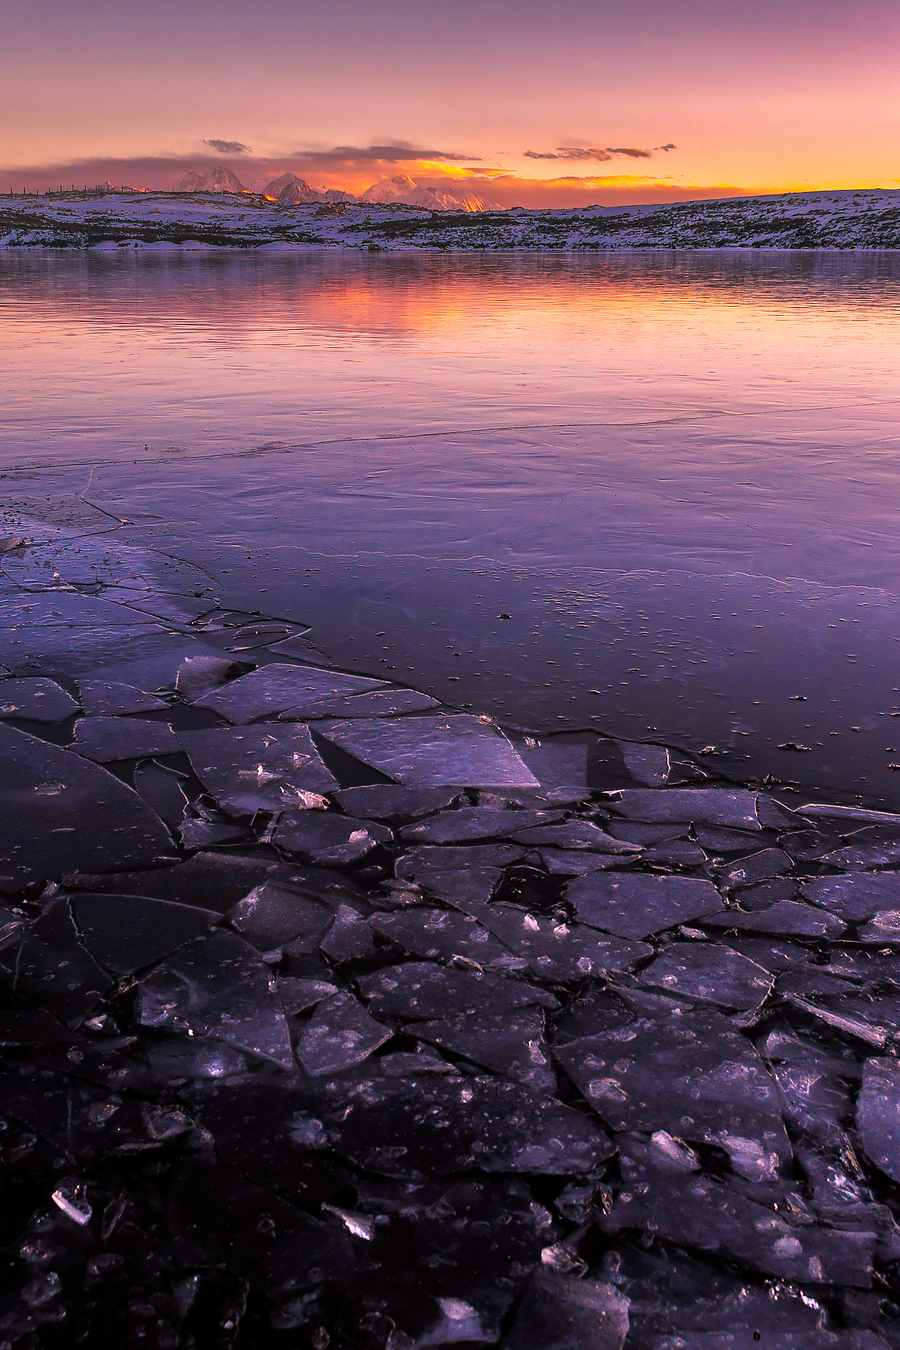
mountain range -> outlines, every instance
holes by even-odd
[[[445,184],[440,186],[421,186],[406,174],[384,178],[371,186],[359,197],[341,190],[314,187],[290,171],[266,184],[261,195],[284,205],[335,203],[392,204],[414,206],[436,211],[476,212],[497,209],[497,204],[485,198]],[[247,191],[234,172],[219,163],[204,174],[191,169],[178,184],[179,191],[238,194]]]

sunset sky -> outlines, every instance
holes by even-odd
[[[0,56],[0,191],[102,181],[172,188],[187,169],[226,162],[247,186],[259,187],[288,168],[315,184],[360,191],[381,177],[402,172],[425,184],[452,176],[503,205],[554,206],[666,200],[814,188],[900,185],[900,6],[889,0],[630,0],[575,0],[563,7],[527,0],[331,0],[326,5],[302,0],[152,0],[125,6],[118,0],[6,0]]]

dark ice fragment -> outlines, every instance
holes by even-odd
[[[333,917],[334,908],[272,882],[267,882],[258,886],[228,911],[227,917],[232,926],[259,951],[266,952],[279,948],[303,935],[309,941],[306,950],[313,951],[319,938]]]
[[[298,1014],[326,999],[331,998],[340,991],[330,980],[289,976],[277,978],[276,984],[286,1014]]]
[[[166,709],[168,705],[161,699],[134,686],[109,680],[89,679],[85,678],[78,681],[85,715],[89,717],[116,716]]]
[[[145,1026],[218,1039],[289,1068],[293,1063],[287,1026],[275,983],[254,949],[235,934],[218,932],[195,942],[141,981],[136,1011],[138,1021]]]
[[[574,906],[579,918],[587,924],[626,938],[638,939],[716,911],[721,907],[721,898],[712,883],[704,879],[636,874],[598,875],[594,874],[569,881],[565,896]]]
[[[212,822],[192,817],[185,817],[177,831],[184,849],[191,851],[240,842],[252,841],[254,837],[247,827],[231,822]]]
[[[150,1041],[144,1047],[148,1062],[153,1070],[169,1081],[197,1079],[218,1079],[247,1072],[248,1058],[240,1052],[219,1041],[195,1036],[191,1038],[180,1037],[172,1040]]]
[[[321,726],[322,734],[369,766],[408,786],[433,787],[454,785],[474,787],[539,787],[538,781],[505,737],[476,717],[464,714],[428,716],[393,720],[363,719],[325,721]]]
[[[580,980],[613,971],[628,971],[653,952],[648,945],[599,934],[594,929],[532,914],[508,904],[478,905],[468,911],[514,952],[526,959],[531,970],[540,979],[560,981]]]
[[[652,788],[658,788],[667,784],[671,771],[670,751],[664,746],[631,742],[618,741],[617,744],[629,774],[636,781]]]
[[[513,960],[512,953],[485,928],[468,915],[439,909],[422,908],[403,912],[374,915],[370,922],[375,932],[422,958],[449,962],[458,957],[474,960],[480,967],[490,965],[511,968]]]
[[[450,844],[473,840],[500,838],[506,835],[517,835],[518,831],[534,826],[549,824],[561,820],[563,815],[562,811],[522,810],[506,810],[481,807],[472,807],[440,813],[420,822],[404,826],[400,831],[402,839],[429,844]]]
[[[0,725],[0,882],[13,889],[39,877],[56,877],[74,868],[108,867],[151,863],[172,848],[169,836],[159,817],[146,806],[140,796],[107,771],[73,754],[6,725]]]
[[[836,938],[845,931],[846,926],[841,920],[805,904],[793,901],[780,901],[766,909],[747,913],[735,908],[723,910],[704,916],[702,920],[703,925],[710,928],[748,932],[769,933],[779,935],[818,938]]]
[[[279,820],[273,838],[276,845],[287,852],[299,854],[316,863],[347,866],[361,859],[380,844],[390,843],[394,836],[389,828],[381,824],[320,811],[286,810]]]
[[[386,717],[437,709],[441,706],[436,699],[418,691],[404,688],[374,689],[369,692],[340,696],[329,697],[301,703],[280,713],[281,720],[310,720],[322,718]]]
[[[872,1057],[866,1060],[863,1069],[863,1080],[857,1108],[856,1122],[862,1147],[871,1161],[895,1181],[900,1181],[900,1062],[893,1058]]]
[[[59,1157],[85,1163],[124,1148],[129,1150],[150,1142],[139,1102],[65,1073],[9,1061],[0,1065],[0,1109],[4,1116],[21,1122],[50,1144]]]
[[[0,680],[0,719],[19,718],[42,723],[55,723],[63,721],[80,711],[79,705],[68,692],[53,680],[37,677],[29,678]]]
[[[773,985],[772,976],[748,958],[726,947],[708,943],[679,943],[673,945],[641,971],[638,981],[643,985],[658,987],[681,996],[725,1008],[744,1010],[757,1007],[768,995]]]
[[[624,1190],[602,1225],[611,1234],[623,1228],[642,1228],[668,1240],[697,1250],[725,1254],[743,1265],[781,1279],[820,1284],[838,1284],[867,1288],[871,1285],[873,1252],[876,1235],[870,1231],[839,1231],[819,1225],[793,1226],[768,1206],[758,1204],[712,1178],[657,1172]]]
[[[623,855],[550,848],[543,848],[538,851],[541,859],[548,872],[554,876],[583,876],[592,872],[611,870],[627,866],[634,856],[630,854]]]
[[[791,877],[777,877],[742,889],[736,898],[743,910],[754,911],[769,909],[778,902],[795,899],[797,892],[797,882]]]
[[[860,941],[874,944],[889,943],[896,944],[900,943],[900,908],[875,914],[869,923],[859,927],[857,935]]]
[[[580,1175],[591,1171],[614,1152],[612,1143],[592,1121],[576,1111],[511,1081],[497,1078],[428,1075],[420,1079],[372,1078],[353,1083],[351,1095],[335,1102],[333,1124],[326,1118],[325,1141],[349,1161],[375,1174],[413,1178],[472,1172],[530,1173],[545,1175]]]
[[[821,862],[848,872],[859,872],[886,866],[895,866],[900,858],[900,837],[882,838],[876,842],[864,842],[854,834],[846,845],[822,856]]]
[[[674,788],[670,789],[622,789],[610,803],[610,808],[627,818],[651,822],[690,821],[697,825],[710,825],[749,830],[758,830],[762,828],[756,813],[756,793],[743,789],[699,788]]]
[[[313,666],[271,662],[214,691],[194,700],[197,705],[211,709],[235,725],[246,725],[260,717],[276,715],[290,709],[298,714],[305,704],[314,704],[324,697],[359,693],[383,687],[384,682],[376,679],[347,675]]]
[[[44,1011],[26,1010],[28,1011],[0,1011],[0,1046],[28,1046],[39,1045],[62,1041],[71,1043],[79,1040],[81,1033],[65,1026],[55,1017]]]
[[[77,1025],[86,1017],[112,983],[109,976],[82,945],[68,901],[61,899],[52,903],[26,930],[19,951],[15,977],[15,991],[47,1008],[69,1025]]]
[[[549,799],[566,800],[588,795],[587,776],[588,746],[548,741],[538,744],[516,741],[514,745],[526,766],[539,783],[542,795],[556,794]]]
[[[449,788],[412,788],[391,784],[377,784],[343,789],[333,795],[347,815],[363,818],[392,822],[419,818],[442,810],[450,806],[459,794],[459,789]]]
[[[102,762],[151,756],[180,753],[181,744],[168,723],[144,720],[136,717],[90,717],[80,719],[75,725],[75,736],[69,748],[81,755],[96,762]]]
[[[645,846],[687,837],[690,827],[689,822],[661,823],[650,823],[621,819],[614,817],[606,821],[606,827],[611,835],[618,839]]]
[[[823,1149],[840,1149],[845,1143],[844,1124],[852,1115],[852,1093],[850,1084],[859,1072],[855,1064],[828,1054],[813,1042],[803,1040],[788,1031],[772,1031],[760,1047],[761,1054],[770,1065],[781,1099],[783,1113],[788,1124],[796,1134]]]
[[[564,824],[539,826],[510,832],[517,841],[532,846],[553,846],[566,849],[587,850],[611,854],[638,854],[642,847],[615,838],[589,821],[571,820]]]
[[[622,1350],[629,1327],[629,1299],[612,1285],[592,1279],[582,1279],[560,1274],[541,1264],[535,1269],[519,1307],[513,1327],[502,1343],[503,1350],[588,1350]]]
[[[368,919],[349,905],[342,904],[329,929],[319,943],[319,950],[337,965],[347,961],[367,959],[375,954],[375,945],[373,931]]]
[[[410,1030],[416,1037],[450,1051],[540,1092],[556,1093],[556,1075],[544,1039],[542,1014],[535,1010],[520,1009],[510,1013],[497,1014],[455,1015],[441,1020],[416,1023]]]
[[[395,864],[395,875],[401,879],[426,884],[431,875],[474,868],[502,868],[524,857],[524,848],[513,844],[474,845],[469,846],[421,846],[400,857]]]
[[[734,1169],[751,1180],[773,1179],[791,1156],[775,1085],[757,1053],[724,1016],[705,1009],[651,1018],[640,1018],[589,1037],[554,1047],[553,1053],[603,1119],[616,1131],[666,1132],[689,1141],[717,1144],[729,1153]]]
[[[392,1032],[372,1018],[351,994],[345,992],[319,1003],[297,1046],[297,1058],[303,1068],[313,1076],[340,1073],[361,1063],[392,1036]]]
[[[642,857],[642,862],[660,865],[692,867],[702,866],[707,860],[706,854],[698,844],[686,839],[679,839],[655,845],[645,850]]]
[[[875,875],[861,874],[821,877],[808,880],[801,884],[801,893],[810,902],[838,916],[849,923],[860,923],[871,919],[879,912],[900,907],[900,873],[887,872]]]
[[[409,962],[402,965],[384,968],[359,980],[360,991],[375,1013],[412,1019],[424,1019],[474,1013],[510,1015],[516,1009],[532,1006],[554,1009],[559,1006],[551,994],[522,982],[491,975],[446,968],[427,962]]]
[[[759,848],[759,840],[751,833],[732,829],[710,826],[700,826],[696,831],[696,838],[701,847],[712,853],[753,852]]]
[[[179,734],[196,775],[222,809],[237,815],[252,815],[258,810],[284,810],[294,806],[306,807],[319,805],[309,795],[332,791],[338,784],[322,761],[306,727],[286,724],[264,724],[254,727],[187,731]]]
[[[780,847],[796,861],[817,861],[826,854],[835,851],[840,845],[840,838],[834,834],[826,834],[810,829],[804,829],[794,833],[781,835],[778,842]]]
[[[348,879],[334,871],[278,862],[266,856],[200,852],[179,864],[125,872],[92,873],[70,873],[63,879],[70,889],[143,895],[198,905],[224,914],[255,887],[269,881],[323,898],[334,906],[344,899],[358,896],[359,892]]]
[[[160,817],[168,825],[173,829],[179,827],[183,821],[187,800],[181,786],[184,778],[172,771],[154,763],[150,762],[139,766],[135,769],[134,778],[135,788],[148,804]]]
[[[131,974],[152,964],[220,923],[219,913],[198,907],[133,895],[80,893],[72,896],[70,903],[86,948],[100,965],[117,975]]]
[[[475,868],[428,872],[422,877],[421,885],[432,895],[465,910],[470,905],[488,902],[504,874],[499,868]]]
[[[726,891],[753,885],[780,875],[790,870],[793,864],[791,858],[780,849],[771,848],[743,857],[725,868],[717,869],[717,879],[720,887]]]

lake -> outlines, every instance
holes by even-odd
[[[0,250],[0,462],[6,498],[26,511],[195,561],[215,576],[223,605],[309,623],[311,640],[347,670],[373,671],[539,734],[584,729],[709,751],[711,764],[739,775],[768,775],[900,803],[900,619],[899,254],[730,252],[581,255],[252,254],[61,253]]]

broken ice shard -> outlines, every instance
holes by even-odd
[[[652,788],[658,788],[667,783],[671,770],[670,754],[667,748],[658,745],[628,742],[617,742],[622,754],[627,769],[633,779]]]
[[[423,958],[451,961],[457,956],[473,960],[480,966],[490,965],[511,966],[513,957],[509,949],[470,916],[444,910],[421,909],[391,914],[376,914],[370,924],[377,933]]]
[[[609,804],[611,808],[627,818],[650,822],[687,821],[694,823],[757,831],[762,828],[756,812],[756,793],[744,789],[692,788],[649,789],[622,789]]]
[[[93,958],[108,970],[118,975],[130,974],[154,963],[218,924],[222,917],[216,912],[193,906],[141,896],[79,893],[71,896],[71,904],[86,948]]]
[[[508,1014],[519,1008],[538,1005],[553,1009],[559,1006],[551,994],[527,984],[493,975],[446,968],[427,962],[409,962],[402,965],[384,968],[359,980],[360,991],[375,1013],[412,1019],[425,1019],[471,1013]]]
[[[169,723],[145,720],[135,717],[92,717],[80,719],[75,725],[75,736],[70,748],[81,755],[97,762],[102,762],[180,753],[181,746]]]
[[[392,1032],[372,1018],[351,994],[344,992],[320,1003],[304,1031],[297,1048],[297,1057],[302,1067],[311,1075],[318,1076],[342,1072],[359,1064],[390,1038]]]
[[[210,937],[200,938],[141,981],[136,1009],[138,1020],[143,1026],[215,1038],[289,1068],[293,1062],[287,1026],[275,983],[257,953],[235,933],[215,932]]]
[[[44,678],[0,679],[0,719],[19,718],[44,723],[54,723],[64,721],[80,710],[78,704],[69,693],[54,681]]]
[[[389,843],[394,836],[388,827],[370,821],[356,820],[334,813],[287,810],[280,818],[274,834],[274,843],[285,851],[302,855],[317,863],[336,865],[349,865],[361,859],[380,843]]]
[[[307,727],[270,723],[248,728],[222,728],[181,732],[180,738],[194,770],[206,789],[222,809],[239,816],[253,814],[258,810],[283,810],[293,805],[305,806],[305,794],[328,792],[337,787],[337,782],[321,760]]]
[[[404,826],[400,833],[403,839],[429,844],[449,844],[471,840],[499,838],[533,826],[549,824],[562,819],[562,812],[510,810],[480,807],[470,807],[457,810],[445,811],[421,822]]]
[[[434,787],[453,785],[476,787],[539,787],[538,782],[506,738],[474,716],[459,714],[436,717],[427,716],[397,720],[365,719],[325,721],[321,726],[322,734],[366,764],[407,786]]]
[[[819,938],[823,937],[836,938],[844,932],[846,925],[833,915],[816,910],[811,906],[787,900],[778,902],[763,910],[746,912],[733,908],[703,916],[702,923],[707,927],[745,932],[770,933],[776,935]]]
[[[83,1020],[112,983],[109,975],[92,957],[81,943],[68,901],[62,898],[54,902],[29,926],[24,935],[17,962],[15,980],[15,990],[50,1010],[64,1022],[74,1026]]]
[[[590,1171],[614,1151],[612,1144],[596,1124],[577,1111],[505,1079],[428,1075],[424,1078],[370,1078],[347,1084],[347,1095],[334,1101],[334,1122],[327,1135],[332,1147],[365,1170],[388,1176],[415,1178],[466,1172],[511,1172],[577,1176]]]
[[[612,854],[636,854],[641,852],[641,846],[614,838],[589,821],[572,820],[562,824],[541,825],[534,828],[523,826],[519,831],[511,832],[517,841],[525,844],[539,846],[552,846],[569,850],[587,850]]]
[[[304,936],[308,941],[307,951],[314,952],[319,937],[325,930],[334,915],[331,907],[272,882],[267,882],[255,888],[228,912],[227,919],[257,950],[264,952],[275,950]]]
[[[568,882],[566,895],[583,922],[625,938],[641,939],[679,924],[691,921],[721,908],[721,898],[712,883],[704,879],[641,874],[611,875],[594,873]]]
[[[150,864],[172,847],[169,835],[159,817],[147,807],[140,796],[107,771],[77,755],[5,725],[0,725],[0,883],[14,889],[34,879],[55,877],[76,869],[97,869]]]
[[[410,788],[392,784],[377,784],[344,789],[333,795],[347,815],[391,822],[422,817],[442,810],[450,805],[459,794],[459,790],[452,788]]]
[[[451,1016],[441,1020],[417,1023],[410,1030],[415,1036],[522,1083],[538,1091],[554,1093],[556,1089],[556,1075],[543,1037],[543,1015],[535,1010],[522,1009],[512,1013]]]
[[[725,890],[732,890],[753,885],[757,883],[780,875],[792,868],[792,859],[783,850],[771,848],[743,857],[727,867],[719,869],[717,876],[720,887]]]
[[[196,705],[211,709],[236,725],[245,725],[260,717],[277,715],[290,709],[298,714],[304,705],[313,704],[326,697],[359,693],[382,687],[384,682],[376,679],[347,675],[316,667],[272,662],[195,700]]]
[[[801,886],[801,893],[806,899],[850,923],[858,923],[872,919],[877,912],[900,907],[900,874],[892,871],[873,875],[855,873],[851,875],[819,877],[804,881]]]
[[[684,997],[726,1008],[744,1010],[756,1007],[768,996],[773,984],[772,976],[757,964],[733,950],[710,943],[676,943],[640,972],[639,982],[643,985],[660,988]]]
[[[324,718],[384,717],[439,708],[439,703],[429,696],[414,690],[402,688],[376,689],[363,693],[325,698],[303,703],[280,714],[282,720],[308,720]]]
[[[642,1228],[670,1241],[700,1250],[723,1253],[754,1269],[787,1280],[817,1283],[836,1283],[864,1288],[871,1284],[875,1234],[871,1231],[838,1231],[818,1225],[794,1226],[766,1205],[758,1204],[713,1178],[649,1171],[646,1179],[630,1181],[602,1225],[610,1233],[622,1228]]]
[[[520,1303],[512,1330],[503,1342],[504,1350],[588,1350],[622,1350],[629,1328],[629,1300],[621,1291],[606,1283],[559,1274],[542,1264],[534,1270],[524,1297]]]
[[[751,1179],[774,1178],[780,1166],[792,1158],[775,1085],[757,1053],[724,1016],[704,1009],[655,1018],[642,1018],[555,1048],[553,1053],[603,1119],[616,1131],[635,1130],[651,1133],[660,1129],[691,1142],[716,1143],[730,1154],[735,1170]]]
[[[507,904],[477,904],[472,907],[460,901],[450,901],[470,913],[499,938],[514,952],[525,958],[532,972],[539,978],[564,982],[612,971],[627,971],[652,954],[652,948],[642,943],[630,942],[603,934],[589,927],[564,923],[556,919],[535,915]]]
[[[863,1070],[863,1083],[857,1107],[857,1126],[863,1149],[872,1162],[895,1181],[900,1181],[900,1064],[895,1058],[873,1058],[866,1059]]]
[[[87,678],[78,681],[85,714],[90,717],[114,716],[166,709],[168,705],[162,700],[131,685],[109,681]]]

